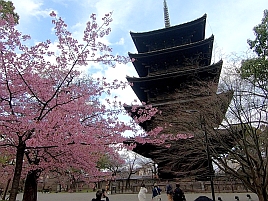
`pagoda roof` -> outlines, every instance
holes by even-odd
[[[196,96],[189,98],[185,98],[159,103],[149,103],[153,108],[157,108],[161,113],[161,115],[155,115],[153,119],[140,123],[139,124],[145,131],[149,131],[154,128],[149,126],[150,124],[159,126],[164,128],[164,124],[172,124],[172,127],[166,127],[164,133],[171,133],[173,134],[182,133],[186,134],[195,133],[200,131],[200,114],[211,123],[210,124],[216,127],[222,122],[225,114],[232,99],[233,95],[233,91],[226,91],[216,94],[209,94],[201,96]],[[133,106],[129,105],[125,105],[124,107],[131,117],[139,116],[143,114],[136,112],[140,110],[132,110]],[[137,108],[143,108],[146,106],[142,105]],[[172,116],[177,116],[177,119],[173,119]],[[217,111],[217,114],[214,112]],[[165,121],[162,119],[165,118]],[[172,110],[169,109],[172,108]]]
[[[150,51],[152,45],[157,44],[166,43],[164,44],[170,45],[175,44],[176,46],[180,45],[185,42],[184,39],[191,38],[191,42],[196,42],[204,39],[205,37],[205,29],[206,19],[207,15],[205,13],[203,16],[195,20],[185,23],[161,29],[145,32],[130,32],[130,34],[132,38],[137,50],[141,53]]]
[[[222,60],[212,65],[201,67],[196,67],[185,69],[175,71],[163,74],[158,74],[153,76],[143,77],[131,77],[127,76],[126,78],[128,82],[132,83],[132,88],[135,93],[139,99],[140,101],[148,103],[148,99],[146,90],[148,90],[152,88],[162,87],[163,85],[176,88],[177,87],[182,83],[185,83],[186,81],[190,81],[192,76],[192,79],[206,80],[210,79],[211,80],[215,80],[216,77],[217,79],[217,83],[219,78],[223,62],[222,61]]]
[[[133,149],[133,151],[145,157],[150,158],[158,165],[159,176],[163,179],[172,179],[177,178],[181,176],[185,177],[186,175],[199,176],[206,174],[207,166],[207,156],[205,148],[201,141],[196,139],[203,139],[204,135],[204,131],[197,133],[193,133],[196,135],[192,138],[171,140],[167,140],[162,144],[154,144],[150,142],[142,143],[138,142],[131,138],[123,142],[124,144],[129,145],[136,145]],[[227,129],[215,129],[217,134],[225,137],[217,138],[212,135],[208,135],[210,145],[220,153],[227,153],[229,149],[235,145],[234,135],[230,135]],[[198,149],[195,147],[199,147]]]
[[[202,65],[210,65],[213,46],[214,38],[213,34],[212,36],[207,39],[193,43],[188,44],[159,50],[146,53],[128,53],[130,58],[133,60],[133,64],[139,76],[142,77],[147,76],[148,72],[148,70],[146,67],[153,65],[158,65],[162,63],[168,62],[170,64],[174,64],[179,62],[184,63],[186,58],[190,58],[194,56],[196,57],[199,56],[201,61],[203,62]]]

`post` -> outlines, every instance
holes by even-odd
[[[205,120],[203,116],[202,117],[202,122],[205,136],[206,146],[207,157],[209,170],[209,174],[211,186],[212,197],[213,201],[215,201],[215,193],[213,179],[214,172],[213,169],[212,162],[210,154],[209,145],[207,133],[206,129]]]

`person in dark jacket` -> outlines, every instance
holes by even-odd
[[[173,201],[173,190],[172,185],[171,185],[169,180],[168,179],[166,186],[166,192],[168,200],[169,201]]]
[[[152,200],[155,201],[161,201],[161,191],[162,191],[156,183],[155,183],[152,190]]]
[[[176,189],[174,191],[173,197],[173,201],[186,201],[186,199],[184,193],[180,188],[180,184],[176,184]]]
[[[109,198],[104,194],[102,190],[97,190],[96,194],[96,198],[93,198],[92,201],[109,201]]]

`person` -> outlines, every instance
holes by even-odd
[[[212,199],[211,199],[206,196],[200,196],[193,201],[212,201]]]
[[[109,194],[109,189],[110,185],[109,181],[106,185],[105,189],[106,189],[107,194]]]
[[[148,191],[146,187],[145,188],[145,184],[141,184],[140,190],[138,194],[138,197],[139,201],[146,201],[146,194]]]
[[[152,190],[152,200],[155,201],[161,201],[161,191],[162,191],[156,183],[155,183]]]
[[[180,184],[176,184],[176,188],[173,193],[173,201],[186,201],[186,199],[184,193],[180,188]]]
[[[93,198],[92,201],[109,201],[109,198],[105,195],[104,195],[102,190],[97,190],[96,194],[96,198]]]
[[[173,201],[173,190],[172,186],[169,181],[168,179],[166,186],[166,190],[168,201]]]
[[[95,181],[94,184],[93,191],[95,192],[97,188],[97,183]]]
[[[106,197],[108,198],[109,201],[109,199],[107,195],[108,194],[106,190],[104,189],[102,189],[102,199],[103,197],[105,201]]]

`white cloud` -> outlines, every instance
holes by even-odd
[[[124,45],[125,43],[125,42],[124,38],[120,38],[120,40],[115,44],[118,45]]]
[[[107,81],[111,83],[112,82],[116,79],[123,82],[127,82],[126,77],[126,75],[131,75],[136,74],[134,68],[131,63],[127,63],[129,64],[119,64],[114,68],[110,67],[104,68],[107,69],[103,72],[99,71],[93,74],[92,76],[95,78],[100,78],[105,77]],[[129,85],[126,89],[120,90],[113,90],[112,93],[113,93],[112,97],[115,96],[117,96],[119,101],[120,100],[122,103],[131,104],[137,97]]]
[[[44,5],[43,0],[12,0],[13,3],[15,7],[15,11],[18,13],[19,13],[20,18],[23,18],[23,20],[32,16],[36,16],[36,17],[40,16],[44,17],[48,17],[50,15],[48,15],[51,10],[52,9],[46,9],[42,10],[42,6]]]

